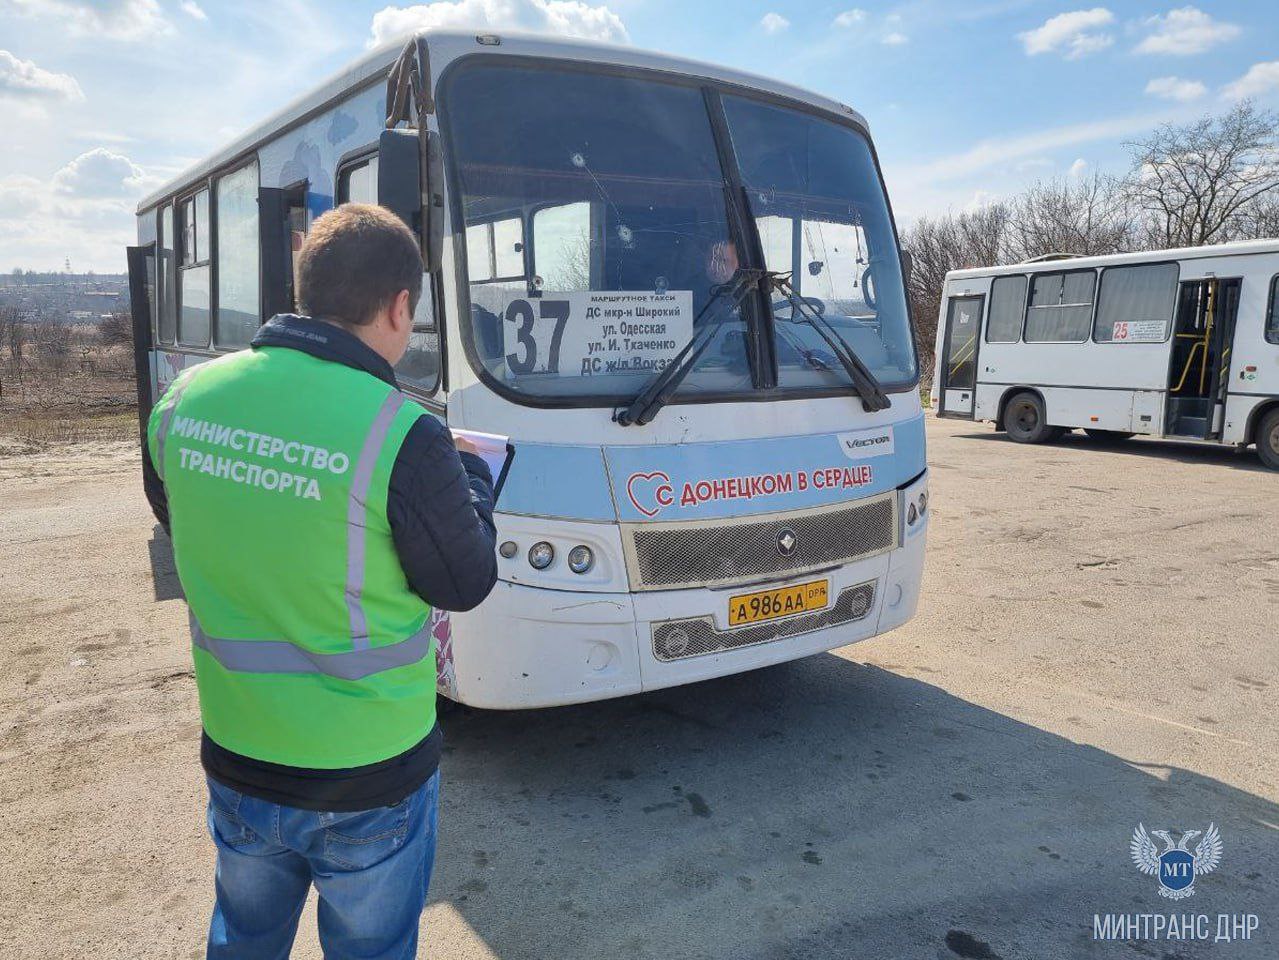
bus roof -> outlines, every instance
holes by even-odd
[[[1067,256],[1022,263],[948,271],[945,280],[972,279],[1003,275],[1082,269],[1140,263],[1274,253],[1279,253],[1279,239],[1261,239],[1213,245],[1084,257]]]
[[[431,54],[433,83],[447,63],[468,52],[550,57],[655,70],[756,88],[844,115],[867,127],[864,117],[848,106],[821,95],[770,78],[709,63],[616,45],[511,31],[426,30],[384,44],[343,69],[211,155],[193,165],[138,202],[138,215],[239,159],[292,128],[321,113],[355,91],[383,80],[408,41],[415,36],[426,40]],[[479,45],[477,37],[500,37],[500,45]]]

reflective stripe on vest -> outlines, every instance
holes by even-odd
[[[387,396],[370,426],[356,464],[348,499],[347,520],[347,565],[345,587],[345,597],[353,646],[357,650],[369,649],[369,638],[367,620],[361,603],[365,573],[365,535],[366,499],[375,466],[393,419],[405,401],[404,395],[397,390]]]
[[[250,640],[221,638],[207,635],[191,614],[190,626],[193,645],[206,651],[227,670],[244,673],[322,674],[345,680],[358,680],[377,673],[417,663],[429,654],[431,647],[431,624],[429,619],[419,630],[404,640],[388,645],[329,654],[315,653],[286,640]]]

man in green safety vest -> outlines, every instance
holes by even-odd
[[[467,610],[481,602],[496,582],[492,478],[483,460],[397,387],[393,367],[405,353],[422,284],[423,265],[414,236],[395,215],[377,206],[346,204],[317,219],[298,259],[299,300],[307,316],[276,316],[260,329],[250,348],[190,368],[176,379],[151,413],[143,466],[147,498],[172,540],[177,569],[186,595],[203,727],[201,755],[209,790],[208,824],[217,850],[216,899],[208,940],[208,957],[253,960],[288,956],[309,886],[317,888],[319,934],[327,958],[413,957],[435,852],[441,735],[436,720],[436,667],[430,627],[432,609]]]

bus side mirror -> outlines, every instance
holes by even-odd
[[[904,284],[906,287],[910,284],[913,271],[913,257],[909,250],[903,248],[900,252],[901,258],[901,266]]]
[[[418,131],[405,129],[389,129],[382,131],[379,139],[377,185],[377,203],[397,214],[409,227],[418,238],[422,236],[422,187],[421,183],[422,161]]]
[[[382,131],[379,141],[377,187],[378,203],[400,216],[420,241],[425,266],[429,272],[438,269],[442,242],[443,202],[439,185],[442,181],[442,168],[438,136],[434,131],[426,133],[427,155],[423,156],[418,130],[396,128]]]

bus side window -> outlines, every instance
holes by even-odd
[[[435,316],[435,299],[432,279],[430,273],[424,273],[421,294],[415,313],[407,351],[395,368],[397,380],[423,394],[434,394],[438,388],[440,379],[440,338]],[[377,204],[378,157],[374,154],[352,162],[338,171],[337,204],[352,202]],[[296,256],[303,238],[294,233],[294,258],[296,278]]]
[[[585,201],[538,208],[532,216],[532,237],[533,273],[541,279],[540,289],[544,291],[561,292],[591,290],[592,283],[591,204]]]
[[[1266,328],[1266,340],[1271,343],[1279,344],[1279,274],[1272,279],[1270,287],[1269,311]]]
[[[209,192],[207,187],[181,201],[179,208],[181,225],[179,259],[177,336],[178,342],[187,346],[208,347],[210,340],[211,276],[211,259],[209,222]]]
[[[157,343],[174,344],[176,332],[176,304],[177,270],[173,207],[170,203],[160,210],[157,231],[157,251],[158,255],[157,274],[158,289],[157,304]]]

